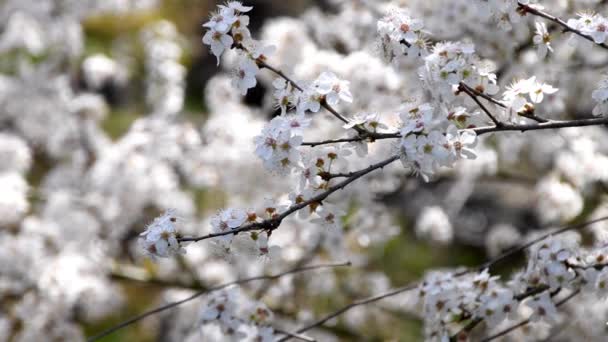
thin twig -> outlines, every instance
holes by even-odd
[[[291,84],[295,88],[302,92],[303,92],[303,88],[297,84],[294,80],[291,79],[287,76],[280,70],[271,66],[264,61],[259,59],[256,61],[259,67],[268,69]],[[330,113],[343,122],[347,124],[350,122],[323,99],[320,103],[322,107],[329,111]],[[359,133],[364,133],[367,131],[356,125],[352,127]]]
[[[226,288],[233,285],[238,285],[254,281],[268,279],[277,279],[286,275],[324,268],[333,268],[346,266],[350,266],[351,262],[347,262],[343,263],[336,263],[313,265],[292,269],[276,274],[256,276],[237,280],[206,289],[195,293],[190,296],[178,301],[172,302],[154,309],[145,312],[129,319],[121,323],[101,332],[94,336],[87,339],[88,342],[93,342],[112,333],[150,316],[175,307],[190,301],[208,293]]]
[[[523,132],[531,130],[556,129],[560,128],[602,125],[608,124],[608,117],[600,117],[598,118],[580,119],[574,120],[552,121],[535,124],[505,124],[499,127],[490,126],[486,127],[480,127],[471,129],[479,135],[493,132],[508,131],[518,131]]]
[[[461,90],[471,97],[475,102],[486,114],[489,117],[496,127],[502,126],[504,124],[503,123],[496,119],[492,113],[479,101],[478,96],[477,94],[472,92],[470,87],[463,82],[460,82],[459,87],[460,91]]]
[[[521,113],[517,113],[518,115],[535,121],[541,123],[551,122],[552,120],[547,119],[534,115],[536,114],[527,113],[523,113],[519,112]]]
[[[289,332],[281,329],[273,328],[275,332],[279,333],[284,334],[293,338],[308,342],[316,342],[316,340],[308,336],[300,334]]]
[[[337,317],[355,307],[367,304],[378,301],[385,298],[389,297],[417,288],[418,284],[414,282],[414,284],[409,285],[375,296],[353,302],[330,314],[297,330],[296,333],[302,333],[311,329],[318,326],[322,325],[326,322],[336,317]],[[283,342],[290,339],[289,335],[277,341],[279,342]]]

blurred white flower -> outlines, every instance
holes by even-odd
[[[420,238],[426,239],[441,244],[447,244],[451,242],[453,238],[453,228],[447,215],[441,207],[435,206],[430,206],[424,208],[418,216],[416,220],[415,229],[416,235]]]

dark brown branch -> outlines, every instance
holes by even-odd
[[[485,320],[481,317],[478,317],[472,320],[457,333],[450,337],[450,341],[455,342],[463,339],[461,338],[466,336],[479,324]],[[543,285],[530,289],[525,292],[513,297],[517,301],[521,301],[527,298],[541,293],[545,291],[549,288],[547,285]]]
[[[293,338],[308,342],[316,342],[316,340],[308,336],[300,334],[290,332],[280,329],[278,329],[274,328],[275,332],[287,335]]]
[[[503,123],[496,119],[492,113],[481,103],[477,97],[479,92],[473,92],[471,87],[470,87],[463,82],[460,82],[459,87],[459,89],[471,97],[475,102],[486,114],[489,117],[496,127],[499,127],[503,125]]]
[[[345,263],[338,263],[326,264],[312,265],[293,269],[276,274],[256,276],[237,280],[197,292],[186,298],[181,300],[169,303],[131,318],[98,334],[87,339],[88,342],[93,342],[112,333],[150,316],[175,307],[190,301],[208,293],[226,288],[233,285],[239,285],[254,281],[268,279],[277,279],[286,275],[324,268],[333,268],[337,267],[350,266],[350,261]]]

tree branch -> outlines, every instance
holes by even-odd
[[[154,314],[173,308],[197,298],[205,294],[215,291],[220,290],[233,285],[239,285],[258,280],[273,279],[277,279],[286,275],[319,269],[340,267],[352,265],[349,261],[344,263],[337,263],[313,265],[296,268],[275,274],[250,277],[237,280],[213,287],[205,290],[199,291],[181,300],[169,303],[131,318],[123,322],[87,339],[88,342],[92,342],[97,340],[119,330]]]
[[[563,28],[563,32],[570,32],[575,34],[605,49],[608,49],[608,45],[604,43],[596,43],[593,37],[584,33],[569,25],[563,20],[559,18],[541,10],[527,4],[524,4],[518,1],[518,7],[523,13],[527,13],[544,18],[555,23]]]
[[[571,120],[551,121],[535,124],[505,124],[500,127],[494,127],[492,126],[475,128],[471,129],[479,135],[493,132],[508,131],[518,131],[523,132],[533,130],[554,129],[572,127],[578,127],[608,124],[608,117],[598,117],[600,118],[595,118]]]
[[[237,228],[218,233],[214,233],[198,237],[187,237],[178,239],[181,242],[195,242],[216,237],[234,234],[235,235],[244,232],[256,230],[273,230],[278,228],[283,220],[290,215],[314,203],[320,203],[333,193],[345,187],[356,180],[378,169],[381,169],[399,159],[400,155],[395,155],[387,159],[355,172],[353,172],[351,176],[335,185],[330,187],[325,191],[303,202],[291,205],[286,211],[274,218],[241,226]]]
[[[608,124],[608,117],[601,117],[584,119],[566,120],[549,120],[536,117],[544,122],[525,124],[518,124],[502,123],[501,127],[491,126],[478,127],[467,129],[474,131],[478,135],[496,132],[507,131],[518,131],[523,132],[531,130],[557,129],[562,128],[591,126]],[[365,140],[360,137],[354,137],[352,138],[347,138],[314,142],[305,142],[302,145],[315,147],[313,146],[345,142],[355,142]],[[376,133],[370,135],[374,140],[391,139],[401,138],[401,133]]]

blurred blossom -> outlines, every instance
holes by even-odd
[[[102,54],[96,54],[86,58],[82,64],[84,78],[88,86],[95,90],[100,90],[105,85],[113,83],[120,84],[126,82],[127,72],[117,62]]]
[[[425,207],[416,220],[415,229],[416,235],[420,238],[426,239],[433,242],[441,244],[449,244],[453,238],[453,228],[447,215],[441,207],[435,206],[430,207]]]
[[[538,119],[567,120],[608,116],[608,81],[602,73],[606,52],[594,44],[608,41],[608,23],[597,0],[543,1],[542,8],[576,30],[555,30],[551,22],[524,10],[527,4],[541,11],[540,2],[491,0],[331,1],[316,7],[311,1],[258,3],[233,1],[184,5],[156,0],[0,0],[0,335],[0,341],[83,341],[86,334],[140,305],[143,297],[150,306],[191,296],[196,289],[318,263],[351,261],[354,266],[345,271],[317,270],[215,290],[142,324],[146,337],[174,341],[276,340],[278,327],[292,331],[351,301],[392,290],[416,274],[426,273],[417,290],[370,305],[361,305],[326,323],[336,329],[315,329],[310,336],[323,342],[348,337],[376,340],[405,340],[388,312],[423,323],[420,333],[429,341],[449,338],[467,323],[485,320],[468,338],[495,333],[527,318],[533,321],[527,329],[515,329],[508,338],[520,341],[547,339],[564,317],[575,317],[558,333],[563,340],[605,341],[606,296],[608,223],[592,224],[590,237],[573,233],[545,238],[526,251],[525,267],[499,276],[487,270],[456,276],[458,269],[436,269],[461,258],[458,247],[429,251],[401,238],[401,219],[412,223],[417,238],[441,245],[458,244],[491,257],[541,234],[534,223],[555,225],[608,215],[607,202],[602,193],[608,178],[608,154],[606,126],[480,134],[494,124],[488,113],[508,125],[538,125]],[[358,178],[359,171],[397,154],[401,160]],[[225,235],[186,245],[182,239],[212,233]],[[558,308],[558,300],[578,289],[582,295]],[[147,291],[146,281],[169,286]],[[280,215],[301,205],[297,214]],[[543,288],[520,300],[523,292]],[[159,257],[151,264],[144,256]],[[577,29],[593,41],[576,35]]]
[[[549,176],[537,183],[536,190],[536,204],[535,208],[538,216],[543,222],[559,222],[568,221],[580,214],[583,209],[583,199],[580,193],[571,185],[565,182],[560,181],[556,176]]]
[[[515,246],[519,243],[521,239],[521,235],[517,229],[511,225],[507,224],[499,224],[490,228],[486,236],[485,240],[485,244],[487,252],[490,257],[496,257],[502,253],[510,248]]]

